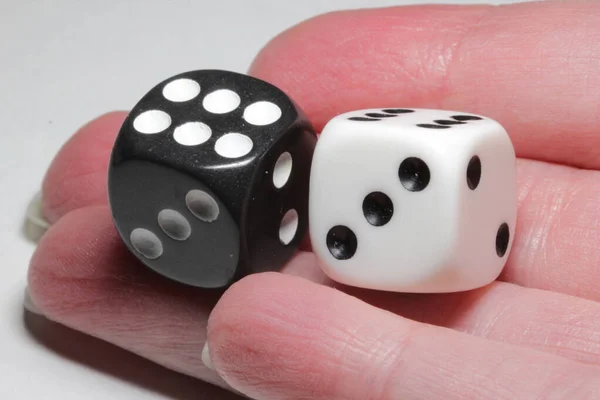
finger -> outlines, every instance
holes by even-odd
[[[504,398],[535,399],[552,397],[561,398],[586,398],[600,391],[599,369],[545,353],[481,339],[444,328],[422,324],[398,317],[338,291],[300,279],[269,273],[245,278],[224,294],[211,315],[208,327],[208,354],[212,365],[231,386],[251,397],[263,399],[399,399],[495,399]]]
[[[595,302],[552,292],[526,288],[503,282],[495,282],[485,287],[467,292],[431,295],[417,294],[403,294],[371,291],[345,287],[339,289],[372,305],[415,321],[449,328],[475,336],[492,340],[535,349],[584,363],[600,365],[600,342],[597,338],[600,333],[600,322],[596,319],[600,314],[600,305]]]
[[[526,162],[519,162],[518,177],[518,216],[513,248],[501,279],[524,286],[559,292],[600,301],[600,288],[595,284],[600,278],[600,247],[600,223],[600,172],[581,170],[538,162]]]
[[[124,247],[110,219],[110,212],[105,205],[75,210],[62,218],[43,236],[31,260],[28,281],[31,300],[37,312],[59,323],[114,344],[166,367],[220,385],[224,384],[214,373],[206,369],[201,361],[201,351],[205,338],[206,322],[211,309],[223,291],[197,289],[179,284],[164,278],[141,265]],[[324,280],[322,273],[313,265],[305,265],[314,258],[301,253],[285,267],[287,273],[318,281]]]
[[[250,73],[271,82],[286,91],[302,106],[319,130],[334,115],[354,109],[382,107],[427,107],[479,113],[496,119],[506,127],[514,142],[518,156],[591,168],[600,168],[598,119],[600,115],[600,77],[598,73],[600,48],[600,2],[550,2],[549,1],[501,6],[415,6],[336,12],[317,17],[296,26],[272,40],[260,53],[250,69]]]
[[[204,343],[205,337],[204,323],[218,296],[217,292],[196,290],[162,278],[139,264],[121,243],[111,223],[108,208],[100,206],[80,209],[68,214],[54,225],[41,240],[31,261],[28,281],[32,301],[41,314],[57,322],[107,341],[175,370],[218,383],[218,379],[203,367],[196,355],[196,348]]]
[[[60,217],[73,210],[86,206],[106,204],[107,200],[106,190],[108,165],[114,141],[126,116],[126,112],[113,112],[101,116],[82,127],[62,148],[55,157],[43,181],[42,190],[43,207],[42,212],[45,218],[51,223],[56,222]]]
[[[123,246],[112,225],[107,207],[90,207],[71,212],[54,225],[42,239],[31,261],[29,283],[32,301],[41,312],[50,319],[117,345],[167,367],[205,380],[218,379],[204,368],[200,360],[207,318],[222,291],[198,290],[166,280],[140,265]],[[531,290],[499,282],[487,288],[462,295],[422,296],[405,296],[371,291],[360,293],[368,301],[397,313],[429,323],[451,327],[474,335],[543,350],[581,361],[600,364],[600,306],[596,303],[563,295]],[[284,272],[326,285],[331,283],[324,280],[312,253],[300,253],[285,268]]]

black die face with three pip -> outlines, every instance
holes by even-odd
[[[169,278],[193,286],[208,288],[221,288],[250,273],[279,269],[291,256],[308,229],[308,192],[311,162],[316,140],[314,130],[298,106],[280,90],[267,82],[238,73],[215,70],[199,70],[176,75],[155,86],[136,105],[125,120],[114,145],[109,171],[109,199],[116,228],[130,251],[148,267]]]

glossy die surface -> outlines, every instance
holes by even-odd
[[[183,73],[165,80],[149,91],[132,110],[123,125],[114,145],[109,172],[109,199],[116,227],[123,240],[133,254],[147,266],[168,278],[194,286],[209,288],[225,287],[248,273],[279,269],[293,253],[307,229],[309,172],[316,139],[312,128],[300,109],[279,89],[259,79],[232,72],[213,70],[203,70]]]
[[[449,111],[416,109],[373,109],[353,112],[334,117],[324,128],[314,153],[310,190],[310,231],[313,249],[327,275],[338,282],[358,287],[399,292],[447,292],[468,290],[486,285],[497,278],[505,264],[512,245],[516,219],[516,178],[515,155],[511,140],[500,124],[482,116]]]

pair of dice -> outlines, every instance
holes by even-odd
[[[175,281],[202,288],[223,288],[251,273],[280,270],[309,232],[313,250],[323,271],[335,281],[351,286],[388,291],[432,293],[469,290],[489,284],[500,275],[511,249],[516,221],[516,180],[515,153],[509,136],[498,122],[478,115],[438,110],[398,108],[360,110],[339,115],[328,122],[318,139],[313,127],[299,107],[279,88],[253,77],[227,71],[205,70],[182,73],[170,78],[151,89],[132,110],[123,125],[114,145],[109,172],[109,199],[116,228],[128,249],[149,268]]]

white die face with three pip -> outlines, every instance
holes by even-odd
[[[516,166],[515,152],[508,134],[499,123],[483,116],[459,112],[422,109],[369,109],[342,114],[329,121],[320,136],[313,156],[309,200],[309,225],[313,249],[324,272],[333,280],[350,286],[389,291],[426,293],[464,291],[487,285],[496,279],[502,271],[512,246],[515,228],[517,207]]]

